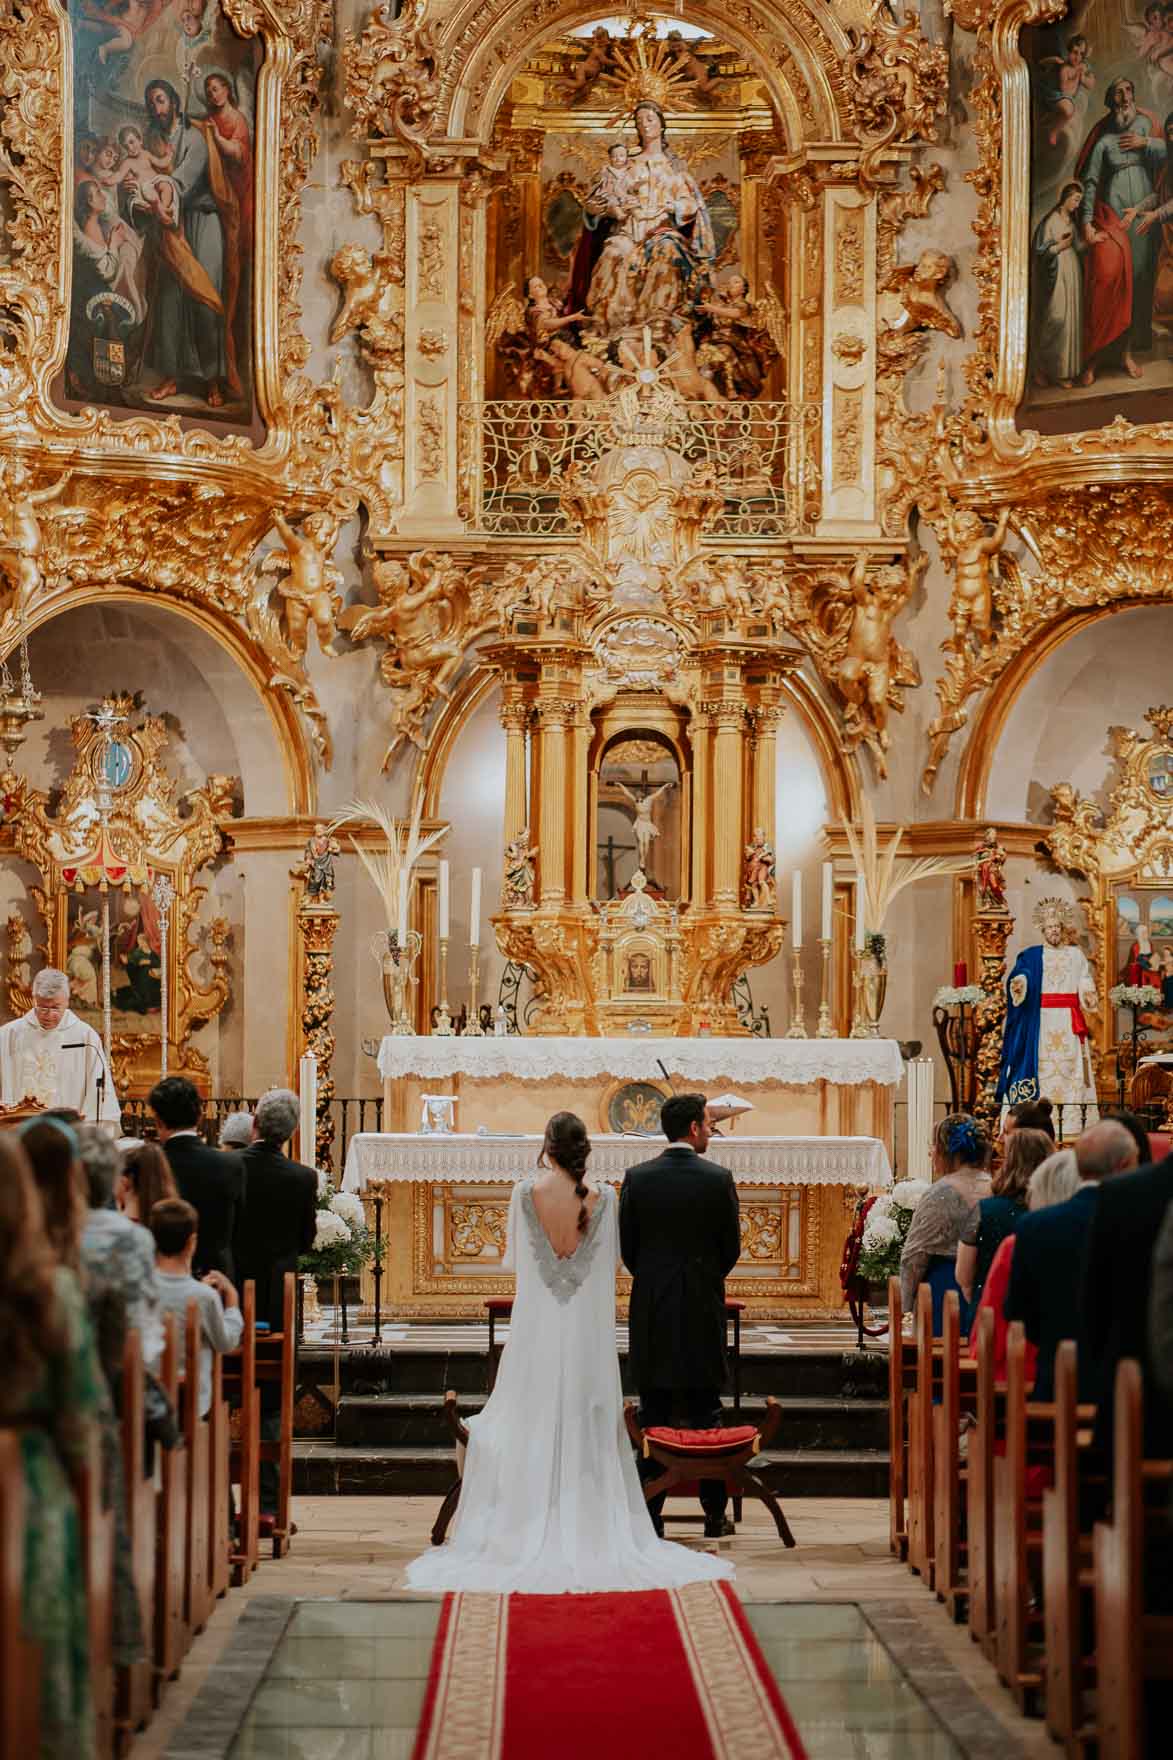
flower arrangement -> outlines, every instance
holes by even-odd
[[[367,1224],[361,1200],[354,1194],[336,1191],[329,1182],[320,1176],[316,1233],[313,1248],[299,1259],[300,1269],[319,1280],[359,1271],[377,1255],[375,1239]]]
[[[933,1007],[949,1008],[955,1006],[974,1006],[982,1000],[985,994],[980,985],[968,984],[961,986],[943,986],[938,989],[933,1000]]]
[[[930,1181],[906,1180],[894,1186],[890,1192],[881,1194],[870,1207],[866,1216],[856,1268],[857,1277],[867,1283],[885,1283],[889,1277],[898,1273],[902,1250],[915,1210],[930,1188]]]
[[[1135,1009],[1159,1007],[1162,1001],[1162,993],[1155,986],[1148,984],[1117,984],[1109,989],[1108,1000],[1116,1007],[1127,1007]]]

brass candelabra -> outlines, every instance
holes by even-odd
[[[850,1037],[854,1039],[868,1038],[875,1036],[865,1016],[864,1003],[864,981],[863,962],[864,956],[861,950],[857,949],[853,953],[853,1004]]]
[[[793,1003],[791,1024],[785,1036],[789,1039],[804,1039],[808,1037],[804,1016],[802,999],[804,978],[800,948],[792,947],[792,969]]]
[[[821,938],[819,943],[821,952],[821,995],[816,1036],[819,1040],[836,1037],[830,1007],[830,985],[832,942],[830,938]]]
[[[449,1011],[447,993],[447,976],[448,938],[440,940],[440,963],[439,980],[440,998],[436,1023],[432,1030],[435,1036],[453,1036],[455,1031]]]
[[[470,999],[467,1024],[464,1029],[464,1036],[485,1036],[479,1020],[478,999],[479,971],[479,946],[473,945],[470,949],[469,978],[470,990]]]

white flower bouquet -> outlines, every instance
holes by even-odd
[[[1107,998],[1114,1007],[1127,1007],[1136,1009],[1158,1007],[1162,1004],[1162,992],[1150,984],[1118,984],[1110,988]]]
[[[319,1279],[358,1272],[375,1257],[375,1240],[367,1225],[361,1199],[353,1194],[336,1191],[320,1174],[316,1232],[313,1248],[300,1259],[300,1269]]]
[[[943,986],[938,989],[933,1000],[934,1007],[949,1008],[953,1006],[975,1005],[983,999],[984,993],[980,985],[968,984],[963,986]]]
[[[857,1278],[869,1283],[885,1283],[890,1276],[898,1273],[902,1250],[915,1210],[930,1187],[930,1182],[919,1180],[905,1180],[879,1196],[869,1210],[865,1220],[857,1266]]]

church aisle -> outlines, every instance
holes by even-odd
[[[240,1719],[227,1713],[236,1691],[242,1717],[262,1670],[248,1671],[263,1648],[266,1663],[280,1629],[287,1631],[253,1704],[258,1719],[231,1753],[241,1760],[410,1760],[440,1601],[397,1601],[405,1564],[425,1544],[434,1499],[298,1498],[298,1541],[290,1558],[264,1562],[249,1585],[220,1603],[153,1724],[135,1743],[134,1760],[221,1760]],[[783,1555],[766,1512],[750,1508],[737,1538],[726,1543],[738,1567],[737,1586],[759,1643],[793,1712],[812,1760],[1036,1760],[1054,1752],[1041,1725],[1022,1720],[961,1628],[950,1627],[934,1598],[887,1551],[887,1504],[874,1500],[795,1499],[788,1507],[799,1549]],[[950,1741],[922,1699],[900,1677],[901,1668],[958,1732],[961,1742]],[[293,1600],[318,1604],[300,1607],[294,1624],[285,1626]],[[368,1730],[386,1731],[373,1746]],[[209,1723],[209,1704],[222,1714]]]

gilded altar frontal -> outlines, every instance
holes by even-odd
[[[610,1137],[646,1130],[707,1040],[735,1047],[694,1080],[753,1111],[734,1140],[870,1139],[906,1174],[926,1133],[912,1091],[997,1119],[1021,1027],[1007,981],[1033,946],[1078,974],[1078,1084],[1057,1105],[1173,1107],[1173,937],[1173,571],[1173,8],[1031,0],[737,0],[607,8],[556,0],[6,0],[0,18],[0,935],[9,1014],[27,1012],[40,968],[66,972],[76,1014],[103,1039],[119,1100],[138,1106],[162,1073],[184,1073],[224,1109],[277,1084],[311,1095],[315,1154],[340,1177],[354,1136],[537,1130],[541,1095]],[[501,1193],[478,1193],[476,1170],[395,1193],[401,1302],[440,1313],[499,1271]],[[792,1187],[752,1172],[755,1247],[737,1274],[780,1313],[826,1303],[854,1178]],[[495,1061],[503,1037],[534,1070]]]

